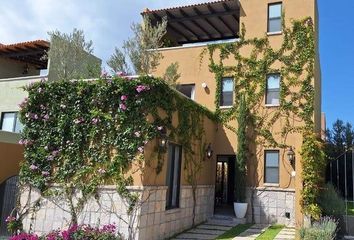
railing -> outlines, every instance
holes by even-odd
[[[41,76],[43,75],[38,75],[34,76],[19,77],[11,78],[0,78],[0,82],[21,81],[31,81],[44,79],[47,80],[48,78],[48,76],[47,75]]]

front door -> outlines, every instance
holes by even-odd
[[[218,208],[226,206],[232,205],[234,200],[234,188],[235,168],[235,164],[236,156],[233,155],[229,156],[218,156],[217,159],[216,173],[215,194],[215,208]]]

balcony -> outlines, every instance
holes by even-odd
[[[239,0],[221,0],[223,1],[218,1],[192,5],[179,7],[156,10],[152,10],[146,9],[142,14],[150,19],[153,25],[159,23],[165,18],[167,19],[167,33],[164,42],[164,47],[187,47],[196,45],[204,45],[218,41],[233,41],[238,38],[239,29],[240,9]]]

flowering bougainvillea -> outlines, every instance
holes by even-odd
[[[65,187],[70,186],[82,192],[83,196],[93,194],[99,185],[108,183],[117,185],[118,192],[124,197],[131,197],[126,187],[132,184],[132,177],[125,174],[130,168],[132,162],[143,155],[147,143],[161,134],[163,127],[169,130],[169,138],[182,143],[187,152],[190,148],[190,141],[196,134],[196,128],[203,128],[202,124],[197,123],[205,115],[212,119],[216,119],[212,113],[173,90],[163,80],[146,76],[135,79],[122,76],[116,76],[111,78],[102,78],[95,81],[59,81],[51,82],[41,81],[26,87],[29,95],[21,105],[21,120],[25,125],[20,142],[25,148],[25,160],[21,166],[20,177],[20,182],[36,188],[43,192],[51,188],[53,184]],[[172,125],[172,116],[173,112],[179,112],[178,116],[180,124],[176,127]],[[159,110],[163,110],[166,114],[163,118],[158,114]]]

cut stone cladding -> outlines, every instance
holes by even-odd
[[[143,187],[134,186],[129,189],[140,194],[142,200],[137,209],[129,218],[127,214],[127,204],[118,194],[114,186],[105,186],[99,189],[98,195],[101,197],[97,200],[93,198],[89,199],[78,218],[78,224],[102,225],[110,223],[116,224],[120,233],[126,237],[130,234],[135,239],[143,240],[148,239],[165,239],[192,227],[193,201],[191,186],[181,186],[180,199],[180,207],[175,209],[166,210],[166,195],[167,187],[163,186],[159,187],[155,186]],[[40,234],[46,233],[52,230],[65,228],[69,225],[70,217],[67,204],[63,201],[51,199],[42,199],[40,209],[34,214],[28,214],[23,222],[25,231],[30,229],[34,232]],[[198,185],[197,190],[197,201],[195,210],[196,214],[195,223],[197,224],[205,221],[213,215],[214,207],[214,185]],[[32,202],[39,198],[40,194],[36,191],[32,191],[30,197]],[[28,192],[24,191],[21,196],[21,203],[24,204],[28,198]]]
[[[253,200],[254,222],[257,224],[270,224],[274,223],[283,224],[290,227],[295,227],[295,189],[287,189],[272,187],[263,188],[259,187],[259,188],[254,189]],[[247,222],[252,222],[251,192],[252,192],[250,188],[248,188],[247,193],[247,201],[249,205],[247,213]]]

